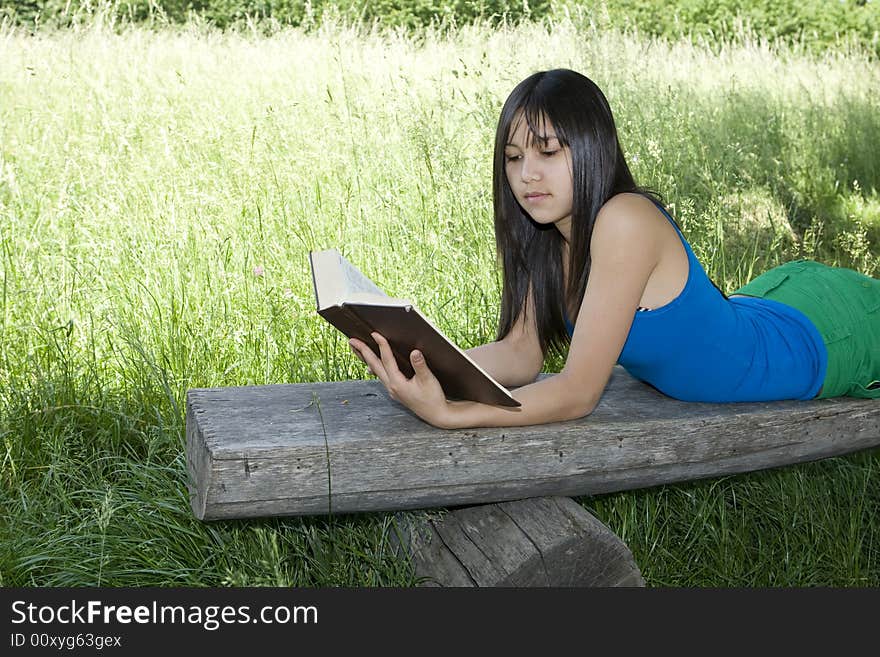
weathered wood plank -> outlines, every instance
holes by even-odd
[[[574,421],[526,427],[446,431],[433,428],[390,399],[378,380],[189,390],[187,397],[187,452],[192,506],[197,517],[205,519],[360,512],[468,505],[532,497],[589,495],[781,466],[880,446],[880,404],[873,400],[847,399],[735,404],[699,404],[674,401],[616,368],[599,406],[590,416]]]
[[[546,497],[468,507],[439,515],[428,513],[396,515],[395,519],[398,554],[407,555],[422,586],[465,587],[469,586],[566,587],[644,586],[644,581],[628,547],[606,526],[569,497]]]

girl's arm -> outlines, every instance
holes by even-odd
[[[534,381],[540,372],[543,364],[543,357],[538,363],[536,367],[524,353],[513,344],[504,340],[485,344],[466,350],[467,355],[502,385],[508,388],[522,386]]]
[[[532,383],[541,371],[544,360],[537,334],[537,330],[533,312],[534,307],[530,287],[529,294],[530,301],[522,311],[508,334],[501,340],[482,345],[466,350],[467,354],[504,387],[517,387]]]
[[[597,217],[591,244],[592,265],[589,280],[578,316],[565,366],[559,374],[517,389],[511,393],[523,406],[514,409],[464,401],[448,401],[437,421],[444,429],[487,426],[518,426],[575,419],[591,413],[598,403],[625,342],[637,307],[649,278],[659,259],[659,223],[652,215],[655,210],[645,198],[623,195],[608,202]]]

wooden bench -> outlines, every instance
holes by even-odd
[[[390,399],[381,383],[376,380],[195,389],[188,391],[186,427],[191,504],[196,517],[205,520],[270,516],[412,510],[493,503],[534,498],[582,496],[750,471],[835,456],[880,445],[880,402],[850,398],[764,403],[726,404],[685,403],[670,399],[616,367],[598,408],[587,418],[545,425],[446,431],[433,428]]]

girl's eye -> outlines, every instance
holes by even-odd
[[[548,157],[554,155],[558,152],[558,148],[557,150],[552,150],[542,151],[543,155]]]
[[[506,162],[512,162],[521,159],[521,155],[505,155],[505,158]]]

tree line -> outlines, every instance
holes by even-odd
[[[646,35],[671,39],[696,38],[718,43],[735,39],[749,33],[769,39],[800,43],[812,51],[837,47],[843,42],[857,44],[876,56],[880,54],[880,0],[4,0],[0,12],[0,19],[30,28],[41,25],[64,27],[98,12],[108,13],[122,22],[181,23],[197,18],[220,29],[259,24],[308,28],[318,25],[329,15],[341,20],[385,27],[415,30],[429,26],[456,26],[479,20],[491,22],[534,20],[565,14],[598,26],[636,29]]]

